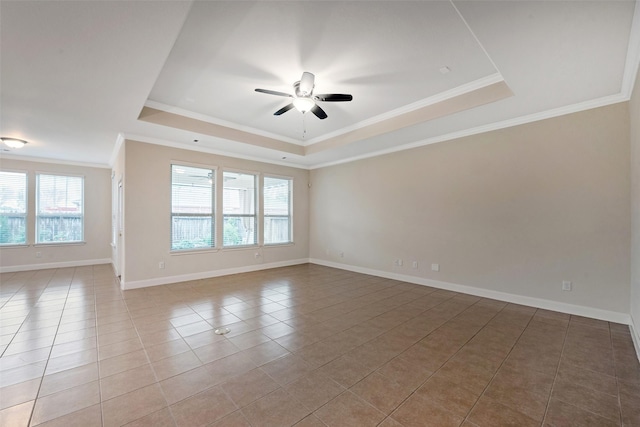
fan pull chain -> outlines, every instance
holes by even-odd
[[[307,129],[306,128],[306,113],[304,113],[303,115],[302,113],[303,121],[303,130],[302,139],[305,140],[306,138]]]

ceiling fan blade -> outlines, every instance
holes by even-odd
[[[255,89],[256,93],[257,92],[274,95],[279,96],[288,97],[292,97],[292,95],[282,92],[264,89]]]
[[[353,97],[349,94],[322,94],[318,95],[315,95],[314,98],[315,99],[319,101],[330,102],[341,102],[352,101]]]
[[[320,119],[325,119],[328,117],[326,113],[322,108],[317,105],[315,105],[310,111],[314,114]]]
[[[293,103],[291,103],[282,108],[274,113],[274,115],[278,116],[290,110],[294,107]]]
[[[301,94],[306,96],[311,94],[313,90],[314,86],[314,82],[315,76],[311,73],[307,72],[303,72],[299,85],[299,90]]]

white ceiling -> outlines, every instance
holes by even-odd
[[[401,149],[621,101],[629,98],[640,58],[640,11],[634,11],[635,1],[382,1],[362,2],[116,1],[42,2],[0,1],[0,136],[28,139],[29,145],[2,156],[47,159],[108,166],[120,137],[311,168]],[[320,104],[330,117],[324,120],[292,110],[278,117],[272,114],[290,101],[284,98],[254,92],[255,87],[290,93],[304,70],[316,74],[314,93],[351,93],[353,102]],[[487,96],[487,88],[502,87],[501,95]],[[444,75],[438,70],[446,65],[451,71]],[[451,101],[458,102],[453,109],[445,107]]]

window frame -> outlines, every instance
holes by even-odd
[[[86,244],[85,237],[85,183],[86,177],[81,174],[60,173],[47,171],[35,171],[35,190],[34,194],[35,198],[35,230],[34,245],[39,246],[71,245]],[[79,217],[81,220],[81,240],[50,241],[40,241],[40,232],[39,219],[45,217],[55,218],[64,216],[60,215],[49,215],[40,213],[40,176],[55,176],[69,178],[81,178],[81,192],[82,208]],[[66,215],[72,217],[77,217],[74,215]]]
[[[293,228],[293,203],[294,181],[293,177],[273,174],[264,173],[262,181],[262,190],[261,194],[262,198],[263,213],[262,218],[262,237],[264,246],[274,246],[289,245],[294,243]],[[265,198],[265,180],[268,178],[284,180],[289,181],[288,192],[288,213],[286,216],[282,215],[266,215]],[[266,242],[266,225],[265,223],[267,218],[282,218],[284,217],[288,218],[288,235],[289,239],[285,242],[269,243]]]
[[[259,221],[259,204],[261,200],[260,193],[260,173],[256,171],[252,171],[229,168],[222,168],[222,175],[221,204],[222,221],[221,222],[222,227],[221,236],[221,248],[228,250],[259,247],[260,226]],[[232,173],[253,176],[254,182],[254,214],[225,214],[225,210],[224,195],[225,191],[224,182],[225,173]],[[226,218],[253,218],[254,228],[254,243],[234,245],[225,245],[224,241],[225,237],[224,232],[224,226]]]
[[[0,212],[0,217],[20,217],[24,218],[24,229],[25,234],[24,241],[19,243],[0,243],[0,248],[22,247],[29,246],[29,192],[29,171],[13,169],[1,169],[0,172],[8,173],[23,174],[24,176],[25,187],[24,196],[24,213],[14,214],[4,213]]]
[[[214,166],[180,161],[171,161],[169,167],[170,182],[169,213],[170,218],[169,243],[169,252],[173,255],[183,254],[193,252],[199,252],[214,251],[219,248],[217,234],[217,178],[218,167]],[[193,213],[173,213],[173,166],[180,167],[194,168],[208,170],[211,174],[211,214]],[[174,249],[173,234],[174,221],[173,220],[174,216],[201,218],[211,218],[211,245],[204,247],[196,247],[180,249]]]

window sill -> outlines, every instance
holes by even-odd
[[[41,243],[37,243],[32,246],[36,247],[46,247],[67,246],[81,246],[86,244],[86,242],[84,241],[81,241],[77,242],[59,242]]]
[[[0,245],[0,249],[12,249],[27,248],[31,245],[24,243],[26,244],[6,244]]]
[[[282,243],[264,244],[263,247],[266,248],[274,248],[278,247],[295,246],[295,243],[293,242],[284,242],[286,243]]]
[[[223,247],[222,250],[225,251],[249,250],[259,249],[261,247],[257,244],[254,244],[250,245],[243,245],[233,246]]]
[[[174,256],[189,255],[196,254],[211,253],[215,253],[219,251],[219,248],[203,248],[201,249],[195,249],[175,250],[171,250],[169,251],[169,255]]]

